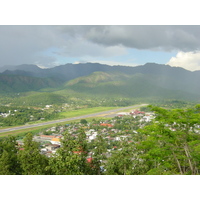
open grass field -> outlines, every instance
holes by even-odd
[[[104,111],[107,111],[119,108],[117,107],[95,107],[93,108],[87,108],[76,110],[71,111],[67,112],[63,112],[59,113],[59,119],[67,118],[76,117],[84,115],[96,113]],[[29,128],[21,130],[12,131],[1,133],[0,132],[0,137],[5,137],[9,135],[18,136],[23,135],[29,132],[35,133],[33,132],[39,132],[47,128],[54,126],[58,123],[56,123],[54,124],[46,125],[38,127]],[[41,123],[41,121],[36,121],[29,124],[34,124]],[[61,124],[66,124],[66,122],[59,122],[60,125]],[[73,120],[69,122],[79,121],[81,120]],[[12,128],[10,127],[3,127],[6,128]],[[103,117],[101,116],[100,116],[98,117]],[[1,129],[3,129],[2,127]]]
[[[66,119],[69,122],[79,122],[81,118],[81,117],[86,118],[89,120],[95,118],[105,118],[109,117],[110,114],[113,114],[119,112],[126,111],[130,111],[130,109],[135,109],[148,104],[144,104],[142,105],[137,105],[129,107],[106,107],[102,107],[86,108],[72,111],[60,113],[59,118],[59,120],[58,120],[48,121],[51,124],[45,125],[41,124],[35,127],[31,127],[18,130],[7,131],[0,133],[0,137],[5,137],[9,135],[20,136],[21,136],[29,132],[34,133],[38,133],[43,130],[49,127],[51,127],[60,124],[66,124],[66,121],[62,121]],[[18,129],[20,128],[19,126]]]
[[[60,112],[58,118],[53,119],[55,120],[58,119],[62,119],[67,118],[76,117],[84,115],[96,113],[104,111],[107,111],[119,108],[120,107],[94,107],[92,108],[86,108],[75,110],[70,111],[66,112]],[[36,124],[47,121],[45,120],[40,120],[38,121],[29,122],[26,124]],[[2,129],[14,127],[18,127],[16,126],[11,126],[9,127],[0,127],[0,131]],[[51,121],[53,120],[48,120]]]
[[[75,110],[67,112],[63,112],[59,113],[59,119],[66,118],[74,117],[79,116],[85,115],[89,114],[96,113],[104,111],[107,111],[119,108],[120,107],[96,107],[92,108],[85,108],[77,110]]]
[[[2,137],[6,137],[10,135],[15,136],[23,136],[28,133],[36,134],[42,131],[43,131],[48,128],[55,126],[59,124],[60,125],[64,125],[67,123],[65,122],[61,122],[59,123],[58,123],[47,125],[42,126],[38,127],[23,129],[24,130],[19,130],[8,132],[0,133],[0,138]],[[100,116],[95,118],[101,118],[102,120],[108,117],[105,116],[103,117],[104,116]],[[81,120],[74,120],[70,121],[70,123],[74,122],[78,122]],[[91,118],[87,118],[87,121],[90,122],[93,118],[92,116]]]
[[[45,130],[46,129],[54,126],[58,124],[58,123],[53,124],[47,125],[46,125],[38,127],[23,129],[24,130],[19,130],[8,132],[0,133],[0,137],[5,137],[10,135],[15,136],[23,136],[28,133],[30,132],[34,134],[38,133]],[[59,123],[59,124],[63,124],[63,125],[67,123],[65,122],[61,122],[63,123]],[[73,121],[77,121],[79,120],[75,120]]]

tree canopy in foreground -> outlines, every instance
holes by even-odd
[[[0,141],[0,174],[3,175],[66,175],[179,175],[196,175],[200,174],[200,136],[199,132],[200,118],[200,104],[191,109],[178,109],[168,110],[163,108],[150,106],[151,110],[155,112],[156,118],[148,125],[131,134],[131,140],[126,138],[122,140],[118,141],[118,145],[116,149],[108,153],[107,148],[109,145],[107,139],[106,141],[99,131],[95,141],[88,143],[84,130],[80,130],[78,136],[74,137],[70,134],[66,132],[63,137],[60,148],[51,157],[47,157],[41,154],[39,150],[39,143],[35,142],[31,134],[27,134],[24,139],[24,145],[19,147],[14,137],[9,137],[5,138]],[[130,128],[123,118],[121,125],[126,125],[126,129]]]

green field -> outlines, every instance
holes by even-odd
[[[116,109],[119,107],[96,107],[94,108],[87,108],[76,110],[71,111],[67,112],[63,112],[59,113],[59,119],[68,118],[79,116],[90,114],[96,113],[100,112],[105,111]],[[21,130],[13,131],[8,132],[0,133],[0,137],[5,137],[9,135],[15,135],[15,136],[27,134],[25,133],[30,132],[39,132],[44,129],[50,127],[54,126],[54,125],[58,124],[58,123],[56,123],[54,124],[41,126],[39,127],[25,129]],[[41,121],[37,121],[37,122],[31,123],[29,124],[34,124],[41,123]],[[63,123],[59,123],[59,124],[66,124],[66,122],[61,122]],[[72,120],[75,121],[80,121],[78,120]],[[8,127],[6,128],[10,128],[12,127]]]
[[[71,111],[65,112],[63,112],[59,113],[59,119],[66,118],[74,117],[84,115],[96,113],[100,112],[105,111],[111,110],[119,108],[120,107],[96,107],[92,108],[85,108]]]

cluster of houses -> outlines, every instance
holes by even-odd
[[[118,117],[126,116],[130,115],[134,117],[135,119],[137,116],[141,117],[140,122],[148,122],[153,121],[151,120],[155,118],[155,117],[153,113],[151,112],[145,112],[137,110],[134,110],[130,112],[122,112],[117,114]]]
[[[9,116],[10,115],[15,115],[10,113],[12,112],[9,110],[8,113],[0,113],[0,116],[5,118]],[[17,110],[14,110],[15,113]]]
[[[40,148],[41,153],[49,157],[53,155],[60,148],[61,144],[61,140],[63,137],[63,133],[67,131],[69,133],[73,136],[76,137],[79,132],[80,128],[84,130],[87,138],[87,140],[89,143],[96,139],[99,132],[107,141],[112,142],[119,141],[123,139],[124,138],[129,138],[131,135],[131,133],[137,133],[137,131],[133,130],[125,130],[128,132],[123,132],[115,127],[115,124],[116,120],[114,117],[113,119],[104,121],[102,120],[97,123],[88,123],[87,125],[79,123],[79,122],[71,124],[61,125],[60,125],[56,127],[55,126],[48,129],[44,132],[38,134],[33,137],[33,141],[40,142],[41,146],[41,150]],[[138,116],[140,117],[136,119],[138,120],[145,123],[151,121],[154,117],[153,113],[149,113],[141,112],[137,110],[127,113],[118,113],[116,116],[123,118],[123,116],[128,116],[132,118],[136,118]]]
[[[9,113],[0,113],[0,116],[5,118],[9,116],[10,115],[10,111]]]

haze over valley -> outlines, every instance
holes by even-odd
[[[29,65],[25,64],[16,66],[12,66],[4,68],[0,68],[0,85],[1,83],[0,92],[1,95],[15,94],[22,95],[32,91],[37,92],[42,94],[45,91],[57,95],[63,95],[63,99],[67,94],[71,92],[84,95],[90,95],[118,97],[133,98],[145,98],[174,99],[198,101],[200,98],[200,89],[199,85],[200,75],[200,71],[194,71],[192,72],[179,67],[172,67],[167,65],[152,63],[147,63],[144,65],[134,67],[105,65],[97,63],[82,63],[80,64],[69,64],[57,66],[52,68],[44,69],[39,68],[37,65]]]

